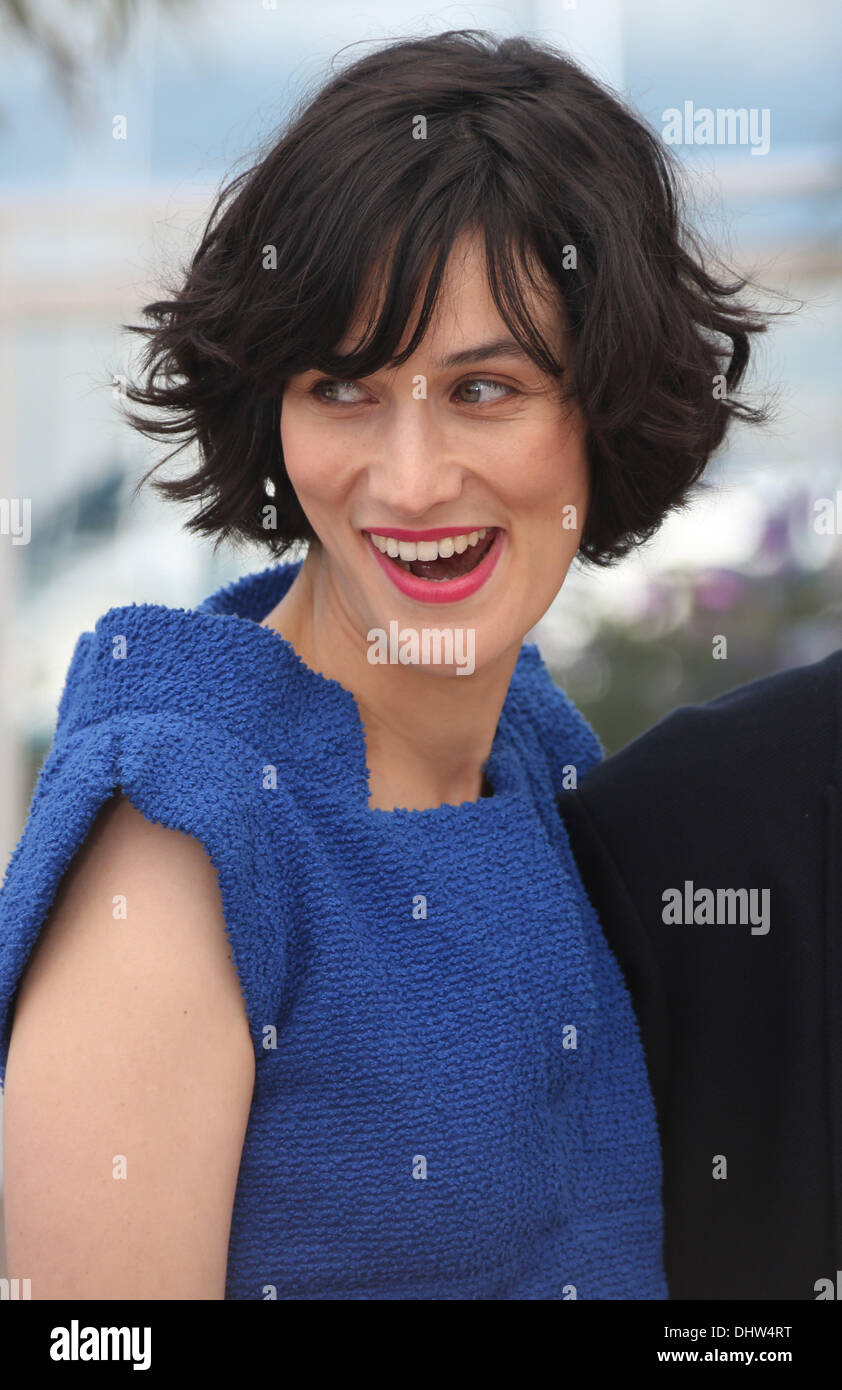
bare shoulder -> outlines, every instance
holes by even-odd
[[[254,1054],[242,992],[233,962],[215,869],[203,845],[191,836],[148,820],[123,796],[117,796],[104,806],[66,873],[17,991],[6,1082],[7,1235],[9,1255],[33,1281],[33,1297],[222,1297],[231,1209],[254,1082]]]
[[[43,927],[18,993],[18,1006],[50,960],[52,970],[61,970],[57,961],[93,951],[103,972],[111,971],[116,960],[156,952],[177,956],[186,948],[199,949],[190,962],[193,968],[231,958],[216,872],[204,846],[192,836],[146,819],[127,797],[118,794],[102,807],[85,841],[64,876],[48,919]],[[95,959],[88,960],[89,968],[97,968]]]

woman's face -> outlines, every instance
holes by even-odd
[[[556,596],[579,545],[588,501],[585,423],[575,406],[559,404],[556,384],[521,352],[496,309],[487,284],[480,242],[467,235],[454,249],[434,319],[417,351],[402,365],[353,382],[333,380],[314,369],[287,380],[281,414],[282,447],[289,478],[321,545],[313,556],[333,598],[364,644],[373,628],[471,628],[476,670],[519,645]],[[550,299],[528,294],[535,320],[556,348],[562,347],[561,314]],[[339,346],[346,352],[358,339],[352,335]]]

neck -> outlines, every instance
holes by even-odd
[[[365,733],[371,809],[391,810],[397,807],[418,810],[475,800],[484,793],[482,767],[488,757],[519,649],[506,651],[498,660],[460,677],[452,667],[446,675],[422,666],[395,663],[373,664],[368,660],[369,643],[354,623],[347,601],[332,577],[321,547],[312,547],[295,581],[264,623],[280,633],[312,670],[337,681],[355,696]],[[448,621],[431,617],[430,627],[449,627]]]

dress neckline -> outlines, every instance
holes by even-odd
[[[346,752],[351,752],[350,764],[355,773],[354,788],[362,803],[357,809],[372,817],[419,821],[423,818],[496,812],[511,803],[514,790],[506,776],[506,760],[501,753],[508,737],[502,710],[489,756],[482,768],[483,779],[492,789],[492,795],[481,795],[476,799],[419,809],[400,807],[388,809],[370,807],[370,780],[364,724],[355,694],[339,681],[315,670],[306,663],[290,641],[265,621],[292,584],[303,563],[299,561],[273,565],[253,574],[248,574],[220,588],[198,605],[196,612],[221,618],[242,626],[238,630],[258,634],[257,640],[274,644],[274,653],[290,675],[312,699],[311,709],[341,709],[348,736]]]
[[[600,744],[584,719],[554,682],[534,643],[521,645],[483,772],[494,795],[421,809],[371,807],[365,731],[356,697],[342,683],[310,668],[287,639],[264,621],[291,585],[303,562],[299,560],[251,572],[222,586],[192,609],[137,602],[108,610],[80,640],[59,712],[68,728],[82,728],[120,711],[141,716],[155,711],[209,725],[238,739],[265,763],[283,765],[287,786],[299,782],[325,815],[335,815],[337,805],[380,825],[460,825],[536,805],[536,798],[549,806],[565,785],[568,764],[585,768],[601,757]],[[130,659],[112,661],[118,642]]]

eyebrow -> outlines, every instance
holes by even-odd
[[[514,339],[509,337],[504,337],[446,355],[435,364],[440,368],[448,368],[472,363],[483,359],[495,357],[515,357],[531,360],[528,355]]]
[[[506,336],[451,353],[438,360],[434,365],[442,370],[491,358],[507,357],[520,359],[531,363],[532,359],[513,338]],[[352,350],[346,349],[346,353]]]

